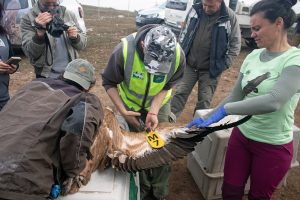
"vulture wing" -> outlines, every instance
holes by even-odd
[[[155,149],[151,147],[146,138],[146,132],[137,133],[125,131],[126,130],[121,129],[115,115],[111,110],[106,108],[104,114],[104,119],[101,124],[100,128],[91,148],[91,152],[93,156],[93,160],[91,164],[87,164],[84,170],[77,176],[68,180],[66,184],[63,187],[64,194],[73,193],[77,192],[82,184],[86,185],[89,181],[92,172],[98,169],[103,169],[112,164],[112,166],[120,170],[132,172],[139,171],[146,169],[158,167],[163,165],[170,164],[171,162],[182,158],[194,150],[197,143],[203,140],[205,136],[215,131],[234,127],[247,121],[252,116],[247,116],[237,122],[224,124],[219,126],[202,128],[200,129],[174,128],[174,124],[169,124],[169,127],[158,128],[156,132],[158,132],[165,145],[163,147]]]
[[[209,127],[198,129],[176,128],[175,129],[170,127],[157,131],[164,140],[165,144],[164,146],[158,149],[152,149],[147,143],[145,135],[144,136],[144,142],[141,142],[145,149],[140,149],[137,154],[115,154],[112,161],[113,166],[121,170],[128,171],[140,171],[140,170],[158,167],[166,164],[170,164],[171,162],[182,158],[189,153],[193,151],[198,142],[202,141],[204,137],[211,133],[219,130],[231,128],[239,125],[245,122],[251,118],[251,116],[247,116],[235,122],[213,127]]]
[[[138,133],[129,132],[121,129],[115,115],[110,108],[106,108],[104,111],[104,119],[101,124],[100,128],[91,148],[91,152],[94,157],[91,165],[87,165],[83,172],[89,172],[87,173],[82,173],[71,181],[70,187],[66,191],[66,193],[78,192],[81,184],[87,184],[93,171],[97,169],[103,169],[111,164],[118,169],[126,171],[138,171],[146,169],[158,167],[163,165],[170,164],[171,162],[182,158],[193,151],[198,142],[202,141],[204,137],[211,133],[219,130],[231,128],[239,125],[245,122],[251,118],[251,116],[247,116],[233,123],[229,123],[213,127],[207,127],[199,129],[174,128],[174,124],[164,128],[157,130],[165,145],[158,149],[153,149],[146,140],[146,132]],[[246,86],[244,90],[245,95],[253,91],[257,91],[256,86],[268,77],[268,74],[264,74],[249,82]],[[81,179],[77,179],[77,177],[81,177]],[[80,180],[79,182],[75,180]]]
[[[168,128],[161,130],[157,131],[164,140],[165,145],[159,149],[153,149],[146,143],[145,132],[143,135],[145,136],[139,136],[140,140],[138,145],[142,148],[136,148],[139,150],[133,151],[136,153],[130,153],[130,150],[122,153],[115,154],[111,157],[113,160],[112,164],[116,167],[123,170],[128,171],[137,171],[161,166],[170,163],[175,160],[182,158],[189,153],[193,151],[196,144],[204,139],[204,137],[211,133],[219,130],[231,128],[239,125],[245,122],[251,118],[251,116],[247,116],[233,123],[229,123],[213,127],[207,127],[199,129],[194,129],[180,128],[174,129],[174,127]],[[245,95],[257,90],[257,86],[270,75],[267,73],[252,79],[245,87],[243,91],[244,91]],[[124,138],[127,138],[126,134],[124,134]],[[122,152],[122,150],[118,152]]]

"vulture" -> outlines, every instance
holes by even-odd
[[[158,167],[166,164],[170,164],[171,162],[182,158],[193,151],[198,142],[202,141],[204,137],[211,133],[219,130],[231,128],[239,125],[245,122],[251,118],[251,116],[247,116],[233,123],[226,123],[218,126],[201,128],[194,128],[174,127],[174,124],[169,124],[158,127],[155,131],[158,135],[147,135],[147,131],[136,133],[134,133],[121,129],[114,113],[111,109],[105,107],[103,121],[92,145],[91,150],[93,157],[92,161],[87,161],[85,169],[77,177],[68,179],[63,183],[62,190],[62,194],[74,193],[78,191],[82,184],[86,185],[90,179],[91,173],[98,169],[103,169],[111,165],[116,169],[131,172],[140,171],[146,169]],[[243,89],[245,96],[252,92],[257,92],[257,86],[269,77],[269,73],[265,73],[249,81]],[[147,138],[154,142],[159,142],[159,144],[154,148],[150,145],[151,141],[148,143]]]
[[[96,170],[102,170],[110,166],[119,170],[134,172],[140,171],[146,169],[158,167],[166,164],[170,164],[171,162],[182,158],[193,151],[198,142],[202,141],[207,135],[215,131],[234,127],[247,121],[252,116],[247,116],[235,122],[212,127],[201,128],[193,129],[195,128],[174,127],[174,124],[166,123],[159,126],[155,131],[160,139],[152,135],[146,135],[150,131],[145,130],[144,132],[131,132],[121,129],[114,113],[110,108],[104,108],[104,118],[92,145],[91,148],[92,160],[87,161],[85,169],[77,177],[68,179],[63,183],[62,190],[62,195],[76,193],[82,185],[86,185],[89,181],[92,173]],[[151,141],[155,144],[160,143],[159,148],[150,145]],[[149,143],[147,140],[147,136],[150,141]]]

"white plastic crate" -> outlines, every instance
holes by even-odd
[[[196,146],[194,151],[188,155],[187,162],[187,167],[192,175],[200,190],[205,199],[216,199],[221,198],[221,190],[223,179],[223,171],[225,159],[225,155],[227,148],[227,144],[231,133],[231,129],[227,130],[217,131],[208,135],[205,139]],[[299,166],[299,162],[296,160],[298,147],[299,146],[300,130],[295,126],[293,127],[294,147],[294,154],[291,166],[291,168],[294,167]],[[238,116],[228,116],[217,123],[222,124],[229,122],[237,121]],[[194,117],[199,117],[203,116],[211,110],[197,110]],[[287,174],[281,183],[278,187],[279,187],[283,184],[285,185],[288,174]],[[245,195],[249,190],[249,184],[247,183],[245,190]]]
[[[59,198],[61,200],[129,200],[130,184],[130,173],[117,171],[111,168],[109,168],[100,172],[96,171],[92,174],[90,182],[87,185],[80,188],[79,192]],[[138,187],[138,175],[135,180]],[[139,193],[138,191],[137,199],[139,200]]]
[[[292,165],[295,165],[292,167],[299,166],[299,162],[297,160],[297,154],[299,146],[300,133],[300,129],[298,127],[294,126],[293,127],[293,148],[294,146],[293,156]]]
[[[216,173],[223,172],[225,155],[227,149],[227,145],[231,130],[222,130],[210,134],[200,143],[195,147],[195,153],[193,154],[198,161],[199,163],[207,173]]]
[[[198,187],[205,200],[220,199],[221,197],[222,191],[221,191],[223,180],[223,176],[224,176],[223,172],[215,173],[207,173],[205,169],[199,164],[199,160],[193,155],[195,155],[195,151],[187,155],[187,167]],[[248,182],[245,188],[245,194],[249,193],[248,192],[250,187]]]
[[[216,173],[223,172],[224,164],[224,160],[227,147],[228,140],[230,136],[232,129],[225,129],[223,130],[217,131],[208,135],[207,137],[195,147],[195,151],[196,153],[194,155],[197,159],[199,163],[207,173]],[[217,123],[214,124],[214,126],[227,123],[229,122],[233,122],[237,121],[240,117],[233,115],[229,115],[221,120]],[[197,110],[195,113],[194,118],[201,117],[202,117],[212,110],[210,109],[207,109],[203,110]]]

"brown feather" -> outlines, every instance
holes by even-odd
[[[159,126],[156,131],[165,142],[165,146],[159,149],[152,149],[146,139],[146,132],[138,132],[140,133],[129,132],[121,129],[114,113],[110,108],[104,108],[104,118],[99,129],[92,146],[91,147],[91,152],[93,156],[93,163],[86,165],[86,167],[80,175],[83,177],[82,183],[86,184],[89,180],[92,172],[96,170],[102,170],[111,165],[119,170],[130,171],[139,171],[145,169],[157,167],[162,165],[169,164],[173,161],[182,158],[194,150],[195,145],[200,141],[208,134],[217,130],[228,128],[242,123],[251,117],[245,118],[235,123],[223,125],[215,127],[200,129],[192,129],[174,128],[175,124],[164,123]],[[80,184],[74,183],[72,186],[71,191],[78,191]]]

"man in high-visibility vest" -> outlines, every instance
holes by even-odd
[[[102,75],[103,84],[109,96],[122,116],[124,117],[131,131],[140,131],[146,128],[155,129],[159,122],[173,122],[177,119],[171,112],[169,100],[171,96],[172,88],[183,75],[185,64],[185,56],[181,48],[177,42],[174,33],[168,28],[164,26],[151,24],[140,28],[137,33],[133,33],[122,39],[120,43],[115,48]],[[168,181],[170,174],[170,165],[143,171],[140,174],[140,179],[141,199],[165,199],[168,192]]]

